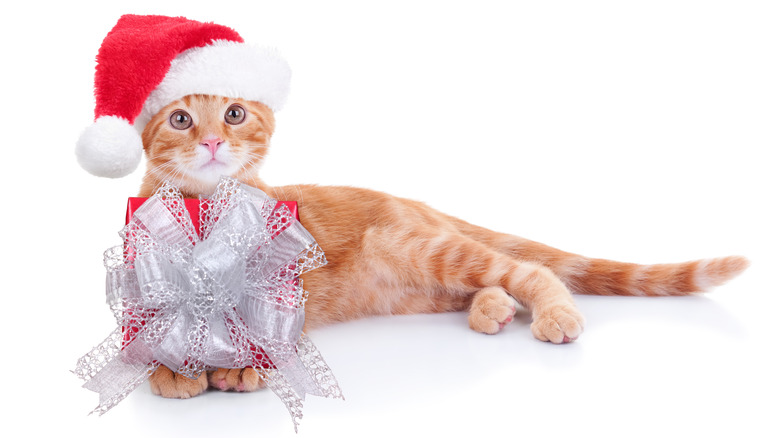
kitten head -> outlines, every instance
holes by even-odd
[[[273,112],[264,104],[252,101],[208,95],[189,95],[166,106],[156,114],[146,126],[142,135],[144,150],[148,159],[145,183],[157,186],[166,180],[178,186],[183,193],[192,195],[211,194],[222,176],[230,176],[246,182],[254,179],[265,155],[275,126]]]

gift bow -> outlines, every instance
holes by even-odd
[[[296,427],[302,415],[302,402],[306,394],[343,398],[338,384],[313,343],[302,333],[306,292],[300,285],[299,276],[326,263],[323,253],[312,237],[283,204],[276,208],[277,202],[258,190],[225,177],[210,198],[200,201],[200,239],[184,206],[182,195],[174,186],[166,183],[135,212],[131,220],[121,232],[125,245],[109,249],[103,258],[107,269],[107,300],[115,314],[119,326],[108,338],[79,360],[74,372],[86,381],[85,387],[100,394],[100,404],[93,412],[104,413],[121,401],[161,364],[190,378],[196,378],[206,369],[252,367],[286,405]]]

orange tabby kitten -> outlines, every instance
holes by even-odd
[[[421,203],[359,188],[304,185],[270,188],[256,176],[269,144],[275,125],[273,112],[261,103],[215,96],[190,95],[163,108],[147,125],[142,136],[148,164],[139,196],[150,197],[165,179],[177,185],[188,198],[212,192],[223,174],[263,190],[276,199],[298,201],[301,221],[325,251],[329,264],[303,276],[309,296],[306,306],[306,328],[373,315],[403,314],[468,310],[469,326],[480,333],[495,334],[515,316],[515,300],[532,311],[531,331],[537,339],[561,344],[575,340],[582,332],[584,319],[576,307],[569,291],[586,294],[660,296],[689,294],[722,284],[747,268],[747,260],[739,256],[675,264],[641,265],[586,258],[525,239],[484,229],[441,213]],[[153,391],[163,396],[185,398],[197,395],[211,385],[222,390],[250,391],[263,386],[256,373],[221,369],[191,381],[161,366],[150,379]]]

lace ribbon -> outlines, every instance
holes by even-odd
[[[321,248],[285,206],[260,191],[225,177],[213,195],[200,203],[200,238],[186,210],[181,193],[168,182],[140,207],[120,233],[126,244],[106,250],[104,261],[107,271],[107,300],[120,326],[100,344],[79,360],[74,373],[86,381],[84,387],[100,394],[100,403],[93,412],[103,414],[116,405],[145,380],[161,364],[189,378],[196,378],[204,371],[217,368],[253,368],[286,405],[296,428],[302,416],[302,402],[307,394],[343,399],[341,391],[331,371],[312,342],[302,333],[306,295],[298,276],[327,263]]]

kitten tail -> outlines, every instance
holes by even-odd
[[[723,284],[743,272],[750,264],[748,260],[740,255],[727,257],[701,260],[672,264],[641,265],[598,259],[588,259],[582,258],[576,263],[553,268],[573,292],[581,294],[600,295],[651,296],[675,296],[707,291],[712,288]]]

